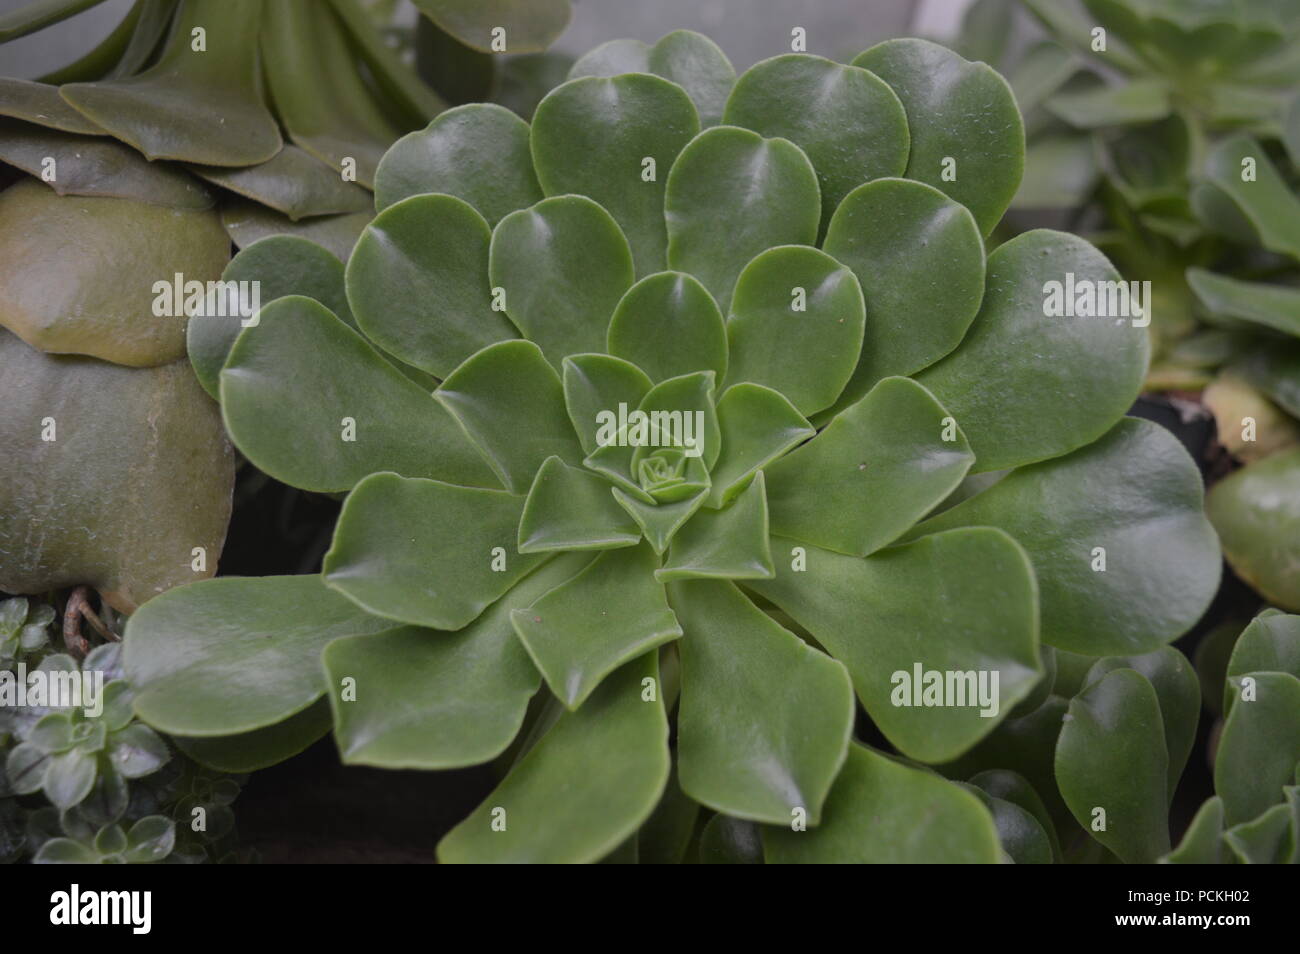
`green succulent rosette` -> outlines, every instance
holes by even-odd
[[[739,76],[706,38],[678,32],[652,46],[600,48],[539,104],[531,125],[495,105],[463,105],[396,143],[376,168],[377,213],[344,268],[303,239],[271,239],[243,250],[230,271],[271,285],[255,326],[192,321],[189,354],[238,448],[265,473],[304,490],[348,494],[320,575],[201,581],[154,598],[129,621],[125,657],[139,716],[215,768],[244,772],[288,757],[331,730],[346,763],[437,770],[497,761],[502,782],[439,846],[442,861],[679,861],[692,845],[708,859],[996,861],[1057,855],[1057,821],[1069,819],[1054,779],[957,783],[1003,763],[955,768],[1025,718],[1061,731],[1056,656],[1161,658],[1205,609],[1219,578],[1219,553],[1194,463],[1166,430],[1123,416],[1140,389],[1149,356],[1145,329],[1124,320],[1046,317],[1046,282],[1119,278],[1100,252],[1067,233],[1031,231],[986,253],[985,240],[1018,187],[1024,140],[1014,96],[996,72],[923,40],[890,40],[846,65],[810,55],[778,55]],[[897,675],[915,670],[980,673],[999,688],[992,709],[897,704]],[[892,749],[854,740],[856,700]],[[1150,678],[1127,667],[1145,704],[1158,706]]]

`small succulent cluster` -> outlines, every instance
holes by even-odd
[[[172,750],[154,730],[136,720],[132,711],[132,692],[122,673],[119,642],[106,642],[92,649],[81,662],[55,648],[48,635],[55,613],[50,605],[16,597],[0,601],[0,637],[19,648],[1,664],[0,752],[0,863],[30,858],[38,863],[119,863],[196,862],[219,859],[231,853],[234,818],[229,806],[239,792],[239,780],[216,774]],[[14,695],[20,682],[27,688],[23,696]]]

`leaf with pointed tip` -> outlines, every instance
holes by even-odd
[[[1194,744],[1201,705],[1200,681],[1190,661],[1177,649],[1167,646],[1150,653],[1124,657],[1106,657],[1098,660],[1084,679],[1085,688],[1115,669],[1130,668],[1140,673],[1151,683],[1160,704],[1168,762],[1167,794],[1171,801]]]
[[[974,219],[967,209],[930,186],[909,180],[889,179],[866,184],[852,191],[834,212],[824,244],[825,251],[853,270],[860,284],[866,307],[865,334],[856,368],[835,409],[839,410],[861,397],[881,378],[892,375],[909,375],[936,362],[959,345],[978,313],[985,288],[984,246]]]
[[[29,593],[87,584],[98,587],[113,607],[125,612],[168,589],[215,573],[231,510],[235,463],[216,405],[202,391],[184,360],[148,369],[133,369],[90,358],[46,355],[0,329],[0,459],[0,588],[11,593]],[[205,568],[193,569],[196,546],[206,554]],[[58,429],[47,432],[57,439],[43,440],[47,423]]]
[[[550,590],[527,607],[513,610],[511,616],[514,628],[553,693],[571,710],[578,710],[609,673],[649,650],[679,637],[682,632],[668,603],[662,586],[651,576],[657,562],[649,546],[643,546],[605,551],[574,577]]]
[[[1283,799],[1283,787],[1294,781],[1297,764],[1300,760],[1300,679],[1286,672],[1255,672],[1231,677],[1228,682],[1234,697],[1220,736],[1214,764],[1215,793],[1223,799],[1226,825],[1232,826],[1253,819]],[[1253,679],[1253,698],[1243,699],[1243,679]]]
[[[1285,864],[1293,862],[1297,840],[1296,829],[1296,819],[1291,806],[1283,804],[1274,806],[1252,821],[1240,823],[1225,831],[1223,837],[1239,862],[1250,864]]]
[[[625,359],[646,372],[654,382],[696,371],[711,370],[721,379],[728,367],[727,326],[709,291],[694,277],[681,272],[660,272],[641,279],[626,292],[613,313],[607,333],[607,347],[610,354]]]
[[[637,73],[608,78],[590,76],[568,81],[552,91],[539,104],[533,118],[530,145],[538,180],[547,196],[582,194],[596,201],[614,217],[628,240],[638,277],[664,270],[667,239],[664,221],[664,186],[668,171],[684,146],[699,132],[699,120],[690,98],[678,85],[649,74]]]
[[[1239,676],[1251,672],[1284,672],[1300,678],[1300,616],[1271,611],[1266,611],[1253,619],[1239,636],[1228,660],[1226,672],[1227,676]],[[1231,692],[1225,686],[1225,711],[1231,700]]]
[[[456,0],[414,0],[415,6],[437,26],[467,46],[487,52],[531,53],[545,50],[563,32],[571,17],[570,0],[482,0],[469,4]],[[503,30],[504,51],[497,50],[494,45],[498,29]]]
[[[614,498],[635,521],[656,554],[663,554],[668,548],[675,535],[700,508],[707,497],[709,489],[707,485],[682,500],[658,503],[648,502],[617,487],[611,488]]]
[[[1220,864],[1225,862],[1224,844],[1222,840],[1224,811],[1222,799],[1215,795],[1204,802],[1192,820],[1177,847],[1159,859],[1160,863],[1179,864]]]
[[[104,1],[102,0],[32,0],[15,9],[7,10],[0,18],[0,44],[42,29],[47,26],[60,22]]]
[[[300,753],[328,734],[331,722],[329,706],[324,699],[319,698],[305,708],[271,725],[233,735],[198,737],[172,736],[172,740],[185,755],[204,766],[223,772],[240,774],[260,770],[284,761]]]
[[[1300,289],[1259,282],[1244,281],[1198,268],[1188,268],[1186,275],[1188,285],[1203,308],[1213,316],[1249,322],[1300,338]]]
[[[1287,609],[1300,611],[1300,579],[1294,569],[1300,562],[1300,501],[1300,447],[1274,454],[1236,471],[1212,487],[1206,501],[1206,511],[1219,535],[1227,559],[1235,572],[1269,600]]]
[[[776,579],[747,581],[746,587],[777,604],[848,668],[859,698],[882,733],[904,754],[930,763],[954,758],[983,738],[1031,691],[1041,672],[1038,650],[1037,601],[1033,574],[1025,553],[1006,533],[987,527],[956,531],[885,549],[863,560],[807,546],[805,571],[792,570],[778,558]],[[958,684],[964,704],[933,707],[911,697],[914,672],[919,667],[925,672],[988,673],[986,700],[980,701],[970,679]],[[788,542],[776,537],[773,550],[783,552]],[[961,606],[960,620],[949,610]]]
[[[1300,199],[1292,192],[1260,143],[1248,134],[1240,133],[1221,141],[1207,156],[1204,178],[1193,188],[1190,198],[1193,208],[1202,222],[1219,232],[1239,241],[1260,245],[1266,249],[1300,259]],[[1246,178],[1247,163],[1253,170],[1253,175]]]
[[[1052,858],[1058,861],[1063,857],[1053,819],[1042,799],[1026,779],[1017,772],[1007,769],[991,769],[979,773],[970,779],[970,783],[994,798],[1020,807],[1039,823],[1049,843]]]
[[[1030,552],[1042,605],[1043,641],[1057,648],[1092,656],[1141,654],[1152,651],[1182,635],[1198,620],[1217,589],[1221,568],[1217,539],[1203,511],[1201,479],[1196,466],[1176,438],[1158,424],[1126,418],[1098,441],[1067,456],[1016,470],[983,492],[918,525],[908,538],[957,526],[1000,526]],[[1104,554],[1106,571],[1092,568]]]
[[[751,131],[728,125],[705,130],[684,148],[669,173],[664,201],[668,236],[667,260],[669,267],[694,274],[708,288],[725,313],[730,307],[733,287],[744,266],[759,253],[778,244],[812,245],[816,240],[821,206],[816,174],[805,153],[786,139],[766,139]]]
[[[746,489],[723,509],[707,510],[694,516],[674,535],[670,550],[662,568],[655,571],[656,579],[662,581],[692,579],[766,579],[774,576],[769,539],[769,525],[763,472],[759,471]]]
[[[707,469],[711,469],[717,461],[721,447],[721,437],[713,398],[716,380],[714,372],[706,370],[681,375],[658,382],[643,398],[638,409],[650,417],[653,432],[656,412],[679,413],[684,421],[679,433],[669,418],[666,441],[664,433],[659,435],[662,446],[682,446],[691,451],[689,441],[694,440],[694,450]],[[692,423],[687,431],[687,416],[702,413],[703,428],[696,428]],[[638,455],[647,448],[637,448]]]
[[[568,419],[561,380],[544,357],[538,346],[531,341],[509,340],[485,347],[467,359],[447,378],[433,395],[455,418],[510,493],[527,494],[538,468],[552,454],[576,465],[582,461],[581,448]]]
[[[1050,864],[1053,860],[1052,844],[1043,825],[1032,813],[1016,803],[993,796],[974,784],[957,783],[978,797],[992,817],[997,831],[1001,848],[1014,864]]]
[[[346,262],[358,238],[373,216],[368,212],[349,213],[313,217],[296,222],[281,214],[258,203],[245,200],[236,200],[222,205],[220,212],[222,225],[232,242],[241,249],[271,235],[291,235],[309,240],[325,248],[342,261]]]
[[[134,367],[155,367],[185,356],[185,315],[172,313],[171,294],[165,300],[169,307],[160,313],[158,283],[170,288],[175,272],[200,283],[217,279],[228,259],[229,245],[214,212],[170,208],[129,199],[98,196],[60,196],[34,179],[26,178],[0,193],[0,323],[33,346],[47,352],[83,354]]]
[[[106,132],[69,105],[60,95],[58,85],[11,77],[0,77],[0,116],[5,116],[68,133],[90,136],[105,136]]]
[[[374,614],[405,623],[452,631],[462,628],[548,557],[512,554],[524,499],[502,491],[458,486],[434,480],[402,477],[392,473],[376,473],[359,482],[345,501],[321,569],[325,583]]]
[[[274,301],[260,309],[257,324],[244,329],[235,341],[220,376],[221,405],[227,429],[238,448],[264,472],[295,487],[323,492],[349,491],[363,477],[382,470],[476,486],[497,486],[493,475],[451,417],[420,387],[386,361],[367,341],[313,299],[294,294]],[[311,401],[300,400],[305,388],[311,390]]]
[[[628,361],[610,355],[593,353],[568,356],[563,359],[563,386],[568,415],[585,453],[590,455],[601,447],[597,439],[599,428],[597,415],[603,411],[616,411],[621,403],[636,409],[654,384],[643,371]]]
[[[799,146],[812,162],[819,179],[822,207],[821,228],[823,232],[837,206],[850,191],[863,183],[884,176],[902,176],[908,164],[909,144],[908,121],[901,102],[889,85],[868,70],[804,53],[790,53],[763,60],[741,75],[729,97],[723,119],[727,124],[747,128],[769,137],[784,137]]]
[[[1048,314],[1053,297],[1062,301],[1072,274],[1075,288],[1104,288],[1103,282],[1121,282],[1117,271],[1093,246],[1074,236],[1048,230],[1034,230],[1001,245],[988,259],[987,287],[981,310],[958,350],[917,376],[958,420],[977,455],[976,472],[1001,469],[1055,457],[1097,440],[1123,416],[1141,390],[1150,348],[1146,329],[1115,315],[1053,317]],[[1031,407],[1052,408],[1051,413],[1025,413]],[[996,379],[999,387],[990,390],[987,382]]]
[[[698,859],[700,864],[765,864],[760,826],[748,820],[717,814],[710,819],[700,833]]]
[[[570,195],[547,198],[533,206],[505,216],[492,231],[489,269],[492,285],[504,290],[506,314],[527,338],[537,343],[557,370],[565,356],[603,351],[611,314],[634,280],[632,260],[627,241],[617,223],[601,206],[584,196]]]
[[[972,63],[942,46],[925,40],[908,38],[885,41],[860,54],[851,64],[876,74],[895,91],[906,113],[911,145],[906,176],[938,188],[970,209],[985,236],[992,231],[1016,193],[1024,168],[1024,128],[1013,93],[1003,78],[985,63]]]
[[[784,395],[805,416],[832,405],[852,376],[861,352],[865,314],[862,291],[852,271],[825,253],[807,246],[786,246],[766,250],[745,266],[737,281],[726,331],[731,355],[727,384],[750,382],[770,387]]]
[[[945,410],[924,387],[909,379],[896,377],[880,381],[867,396],[836,416],[815,438],[767,467],[773,533],[852,555],[864,557],[898,538],[955,489],[971,466],[973,456],[963,434],[953,425]]]
[[[448,105],[423,80],[414,68],[394,52],[386,37],[382,35],[370,13],[359,0],[331,0],[331,5],[344,25],[350,44],[356,47],[371,77],[386,99],[389,108],[400,109],[407,121],[427,122],[446,109]]]
[[[708,127],[719,123],[736,78],[735,70],[722,50],[706,36],[690,30],[677,30],[666,35],[652,45],[633,39],[618,39],[601,44],[578,59],[569,72],[570,79],[588,76],[610,77],[630,73],[651,73],[671,81],[684,89],[693,101],[703,126]]]
[[[472,103],[443,112],[424,129],[410,133],[395,142],[380,161],[375,176],[375,206],[380,211],[409,196],[426,193],[445,193],[469,202],[493,227],[509,213],[531,206],[544,198],[531,162],[528,124],[502,106],[484,103]]]
[[[1060,791],[1076,820],[1095,839],[1128,863],[1150,863],[1170,850],[1167,813],[1168,764],[1160,704],[1154,689],[1144,676],[1132,669],[1116,669],[1103,676],[1072,700],[1056,748],[1056,775]]]
[[[696,800],[728,815],[778,825],[789,825],[797,809],[804,810],[808,825],[818,825],[824,800],[844,760],[852,732],[854,705],[852,687],[844,666],[806,644],[754,606],[733,584],[723,581],[683,581],[669,586],[669,598],[685,632],[681,644],[683,684],[678,733],[679,768],[683,790]]]
[[[240,168],[190,164],[188,168],[203,179],[278,211],[296,222],[304,218],[330,214],[353,213],[371,210],[371,198],[368,192],[354,183],[343,180],[337,171],[298,147],[287,143],[275,156],[263,163]]]
[[[718,458],[711,468],[712,485],[707,506],[717,508],[727,503],[746,487],[754,473],[816,433],[814,429],[783,394],[766,387],[749,382],[728,387],[717,404],[716,411],[722,447]]]
[[[326,687],[319,660],[320,651],[335,637],[379,632],[392,627],[390,622],[370,615],[324,586],[317,575],[280,577],[211,579],[178,588],[145,604],[127,623],[123,661],[126,675],[136,693],[133,705],[138,716],[151,725],[170,734],[207,737],[232,735],[274,725],[307,708],[324,694]]]
[[[1057,93],[1046,100],[1044,106],[1052,115],[1076,128],[1088,130],[1154,122],[1171,115],[1170,88],[1162,78],[1128,80],[1117,84],[1096,84],[1083,89],[1069,89]]]
[[[347,266],[347,293],[359,326],[372,341],[405,362],[444,379],[471,355],[488,345],[517,337],[513,324],[493,308],[488,271],[488,248],[492,236],[485,220],[469,204],[449,195],[417,195],[387,207],[369,224],[356,245]]]
[[[590,558],[587,554],[571,554],[556,558],[529,575],[484,611],[472,624],[457,632],[442,632],[416,627],[402,627],[375,634],[335,639],[322,652],[340,757],[347,764],[362,764],[388,768],[444,769],[478,764],[499,755],[519,732],[529,701],[540,686],[540,677],[516,636],[510,621],[510,610],[527,604],[580,571]]]
[[[911,767],[857,743],[850,745],[847,760],[828,797],[820,825],[806,831],[792,831],[788,827],[763,829],[764,843],[768,860],[778,863],[998,863],[1000,856],[998,835],[991,816],[977,796],[931,772]]]
[[[255,0],[190,0],[179,9],[168,43],[156,63],[142,73],[129,77],[63,85],[61,97],[103,129],[139,150],[149,159],[173,159],[209,165],[244,166],[271,160],[283,144],[278,125],[262,99],[258,69],[258,47],[263,5]],[[192,29],[205,30],[205,49],[192,50]]]
[[[519,553],[532,553],[553,550],[583,550],[610,549],[634,545],[641,540],[640,528],[611,497],[609,483],[579,468],[567,466],[559,457],[551,456],[541,465],[529,491],[518,529],[517,546]]]

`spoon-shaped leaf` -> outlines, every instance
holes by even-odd
[[[1206,499],[1206,511],[1221,539],[1225,555],[1235,572],[1272,602],[1291,610],[1300,610],[1300,582],[1294,569],[1300,557],[1300,473],[1300,449],[1291,449],[1267,457],[1235,472],[1215,485]]]
[[[978,797],[992,816],[998,834],[1000,846],[1014,864],[1050,864],[1053,860],[1052,844],[1041,822],[1029,811],[1014,802],[995,797],[973,784],[958,783]]]
[[[1284,799],[1283,787],[1295,781],[1296,764],[1300,761],[1300,679],[1286,672],[1255,672],[1232,677],[1228,681],[1234,697],[1221,733],[1214,763],[1215,793],[1223,799],[1226,825],[1232,826],[1255,818]]]
[[[1260,143],[1245,133],[1235,135],[1218,144],[1207,157],[1205,177],[1191,192],[1191,202],[1202,222],[1235,239],[1261,245],[1268,250],[1300,258],[1300,199],[1294,195]],[[1254,175],[1246,176],[1248,164]]]
[[[11,77],[0,77],[0,115],[73,134],[93,136],[105,136],[105,131],[73,108],[60,96],[58,86]]]
[[[578,434],[584,453],[591,454],[598,449],[599,414],[604,411],[616,410],[622,403],[631,408],[637,408],[652,386],[650,378],[636,366],[620,358],[604,354],[581,354],[565,357],[563,361],[563,385],[567,411],[574,430]]]
[[[722,446],[718,459],[711,468],[712,485],[707,506],[715,508],[722,506],[745,488],[755,472],[817,432],[783,394],[766,387],[749,382],[728,387],[716,407]]]
[[[213,166],[190,165],[190,170],[210,182],[258,202],[286,215],[295,222],[307,217],[341,213],[368,211],[371,205],[370,195],[358,185],[343,180],[336,171],[298,147],[286,144],[276,155],[264,163],[235,169]]]
[[[1253,672],[1267,671],[1284,672],[1300,678],[1300,616],[1271,611],[1266,611],[1252,620],[1239,636],[1228,660],[1226,674],[1230,676],[1238,676]],[[1228,697],[1225,701],[1225,711],[1232,696],[1230,688],[1225,686]]]
[[[235,200],[221,206],[222,226],[236,246],[243,249],[267,237],[275,235],[290,235],[307,239],[326,249],[342,261],[347,261],[356,242],[373,216],[368,212],[348,213],[310,217],[297,222],[261,204],[250,201]]]
[[[1179,864],[1220,864],[1225,862],[1225,851],[1222,837],[1224,812],[1222,799],[1216,796],[1206,800],[1193,818],[1177,847],[1158,860],[1162,863]]]
[[[661,272],[644,278],[631,287],[620,301],[612,316],[607,334],[607,346],[610,354],[623,358],[643,369],[654,382],[702,370],[712,370],[720,379],[727,371],[727,329],[720,311],[709,292],[692,276],[679,272]]]
[[[1026,779],[1018,773],[1007,769],[994,769],[979,773],[970,779],[970,783],[997,799],[1019,806],[1036,819],[1049,842],[1052,858],[1059,861],[1062,856],[1054,822],[1043,800]]]
[[[689,579],[750,579],[771,578],[775,576],[769,542],[769,524],[763,474],[760,470],[744,491],[724,509],[706,510],[694,516],[675,535],[663,567],[655,571],[656,579],[663,581]]]
[[[171,736],[172,740],[185,755],[204,766],[223,772],[241,774],[259,770],[279,763],[300,753],[329,733],[331,719],[329,705],[322,699],[318,699],[307,707],[272,725],[232,735],[212,736]]]
[[[539,469],[529,492],[519,526],[517,544],[519,553],[532,553],[553,550],[610,549],[634,545],[642,539],[639,527],[611,497],[609,483],[584,470],[568,466],[558,457],[548,457]]]
[[[1300,290],[1266,283],[1243,281],[1198,268],[1189,268],[1186,273],[1187,283],[1204,309],[1213,316],[1250,322],[1300,338]]]

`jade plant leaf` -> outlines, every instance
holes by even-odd
[[[40,592],[87,583],[100,589],[113,606],[127,612],[166,589],[214,574],[229,520],[235,458],[224,436],[217,407],[206,397],[183,360],[149,369],[131,369],[89,358],[47,355],[0,330],[0,390],[7,410],[0,417],[0,440],[7,451],[0,460],[0,588],[12,593]]]
[[[1255,672],[1231,677],[1228,681],[1233,697],[1220,737],[1214,764],[1215,792],[1224,801],[1224,825],[1232,826],[1253,819],[1283,799],[1283,786],[1294,782],[1296,765],[1300,760],[1300,680],[1289,673]]]
[[[583,194],[595,200],[615,218],[629,242],[638,277],[664,270],[667,239],[663,210],[666,175],[684,146],[699,132],[700,124],[694,105],[681,87],[653,75],[638,73],[606,78],[590,76],[566,82],[544,97],[533,116],[530,143],[534,167],[546,195]]]
[[[739,77],[728,99],[723,119],[727,124],[751,129],[766,137],[782,137],[795,143],[806,153],[818,175],[822,205],[822,230],[843,198],[860,184],[881,177],[903,175],[908,164],[909,138],[907,117],[897,95],[885,82],[867,70],[807,54],[791,53],[764,60]]]
[[[190,164],[188,169],[203,179],[257,202],[285,215],[295,222],[311,216],[369,211],[372,198],[364,189],[354,183],[343,180],[335,170],[298,147],[287,144],[274,156],[263,163],[239,168]]]
[[[825,804],[821,824],[806,831],[772,828],[762,830],[766,857],[776,863],[998,863],[1000,854],[998,834],[991,815],[976,795],[925,770],[910,767],[864,746],[851,744],[846,762]]]
[[[523,755],[491,795],[439,843],[438,855],[441,862],[589,862],[601,859],[631,835],[653,811],[667,783],[670,765],[667,717],[658,689],[659,671],[653,652],[611,674],[578,711],[566,713]],[[574,778],[583,778],[583,785],[573,785]]]
[[[0,194],[0,324],[33,346],[48,352],[84,354],[133,367],[150,367],[173,361],[185,355],[185,299],[178,304],[172,277],[179,272],[187,282],[217,280],[228,259],[228,243],[214,212],[171,208],[123,198],[60,196],[33,179],[24,179]]]
[[[426,391],[391,365],[364,339],[317,301],[297,294],[273,301],[258,312],[257,323],[241,330],[220,375],[220,392],[225,425],[242,452],[266,473],[300,488],[328,492],[349,490],[364,476],[387,469],[408,476],[432,477],[480,487],[497,485],[493,475],[453,420]],[[297,400],[304,387],[312,388],[312,401]]]
[[[463,628],[546,558],[512,553],[524,499],[502,491],[461,486],[420,478],[406,478],[390,473],[375,473],[358,483],[345,501],[330,550],[325,555],[322,570],[324,582],[370,612],[392,620],[451,631]],[[438,567],[437,576],[430,576],[429,567]]]
[[[806,154],[787,139],[766,139],[756,133],[727,125],[705,130],[684,148],[668,176],[665,198],[665,215],[668,235],[667,266],[693,274],[709,289],[725,313],[730,307],[733,287],[743,267],[762,251],[781,244],[811,245],[816,241],[820,211],[820,195],[816,174]]]
[[[188,0],[181,5],[168,42],[156,63],[144,72],[128,77],[64,85],[59,92],[66,101],[100,127],[139,150],[149,159],[172,159],[219,166],[243,166],[269,161],[284,144],[277,123],[261,98],[257,48],[264,6],[254,0]],[[197,29],[203,32],[202,50],[192,33]],[[297,0],[270,5],[271,12]],[[239,129],[239,135],[227,134],[229,129]]]
[[[1015,98],[1005,80],[986,64],[969,62],[957,54],[929,41],[908,38],[884,41],[859,55],[852,63],[875,74],[892,88],[905,110],[911,140],[906,177],[935,186],[970,209],[985,236],[990,233],[1017,192],[1024,166],[1024,128]]]
[[[392,145],[378,165],[375,176],[375,206],[380,211],[409,196],[426,193],[446,193],[470,203],[493,226],[511,212],[534,205],[543,198],[529,152],[529,125],[509,110],[493,104],[473,103],[450,109],[433,119],[426,128],[408,134]]]
[[[611,317],[607,334],[607,347],[610,354],[624,359],[646,372],[654,382],[700,370],[712,370],[720,380],[728,368],[728,331],[722,315],[708,290],[692,276],[679,272],[661,272],[644,278],[631,287],[619,302]]]
[[[1056,773],[1061,793],[1078,823],[1095,839],[1128,863],[1150,863],[1170,850],[1167,822],[1167,793],[1168,757],[1165,745],[1160,703],[1150,683],[1136,670],[1120,668],[1107,673],[1071,701],[1056,749]]]
[[[1220,537],[1225,555],[1235,572],[1268,599],[1285,608],[1300,611],[1300,583],[1294,570],[1300,559],[1300,535],[1294,531],[1300,516],[1300,495],[1295,492],[1300,475],[1300,447],[1274,454],[1235,472],[1212,487],[1206,501],[1206,511]]]
[[[545,50],[567,26],[571,15],[570,0],[481,0],[472,4],[454,0],[414,0],[415,6],[441,29],[473,49],[496,52],[529,53]],[[499,50],[493,46],[496,30],[501,30],[505,49]]]
[[[698,802],[729,815],[777,825],[789,825],[801,810],[808,825],[819,823],[823,802],[848,752],[854,708],[851,682],[842,664],[811,648],[758,609],[729,582],[683,580],[669,586],[669,597],[685,632],[680,647],[685,675],[678,726],[679,771],[683,789]]]

